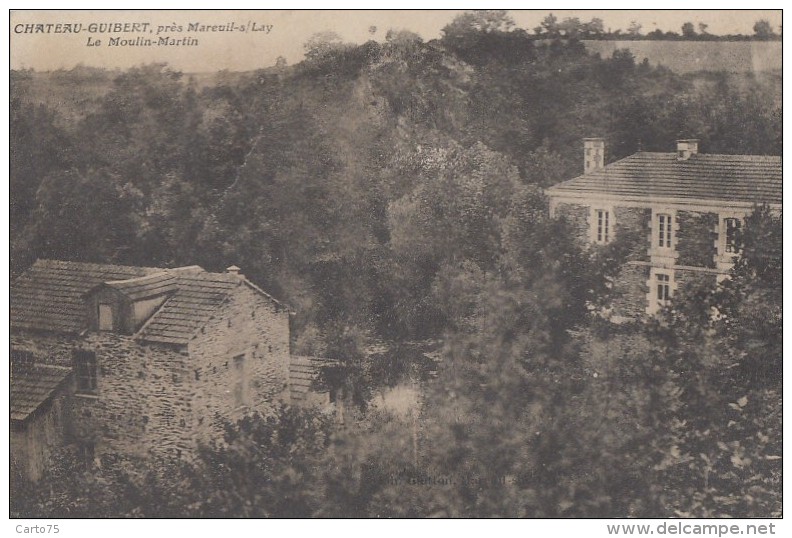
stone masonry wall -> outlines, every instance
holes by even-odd
[[[615,227],[615,236],[617,241],[625,241],[628,246],[628,255],[627,259],[631,261],[648,261],[648,247],[651,241],[651,231],[650,227],[651,215],[651,209],[647,208],[621,207],[614,207]]]
[[[11,427],[9,461],[11,471],[17,473],[24,478],[35,481],[39,480],[48,466],[50,457],[54,449],[62,445],[65,427],[67,423],[66,413],[70,395],[62,391],[37,411],[22,424],[13,423]]]
[[[623,266],[613,285],[611,299],[611,305],[615,316],[637,319],[646,314],[648,288],[646,284],[650,273],[650,266],[642,264],[628,264]]]
[[[37,361],[72,367],[75,348],[96,352],[98,372],[96,395],[75,395],[69,400],[64,442],[93,443],[97,457],[119,453],[142,456],[153,455],[175,458],[190,455],[198,441],[221,438],[220,417],[233,419],[247,408],[267,411],[276,401],[288,399],[289,324],[288,312],[241,282],[230,298],[187,346],[142,343],[129,336],[108,332],[91,332],[82,338],[18,331],[11,336],[14,347],[34,352]],[[245,353],[245,380],[249,404],[244,410],[235,404],[233,357]]]
[[[10,339],[12,348],[32,352],[35,358],[35,362],[45,364],[62,366],[71,368],[73,364],[73,350],[80,339],[76,336],[55,334],[43,331],[12,329]]]
[[[556,216],[564,218],[571,226],[574,232],[574,236],[585,244],[589,242],[589,214],[590,210],[588,206],[564,203],[559,203],[556,209]]]
[[[700,284],[714,285],[716,282],[716,275],[712,273],[707,273],[699,271],[676,269],[674,273],[674,276],[677,288],[677,294],[682,293],[689,287]]]
[[[711,268],[715,267],[714,258],[716,251],[718,215],[714,213],[705,213],[685,211],[677,211],[676,219],[677,225],[677,241],[676,250],[680,253],[676,264],[688,266]]]
[[[89,334],[79,348],[96,352],[98,369],[98,388],[96,396],[76,395],[73,400],[74,433],[77,441],[94,443],[97,455],[119,453],[141,456],[152,454],[177,456],[179,452],[191,449],[191,437],[185,417],[189,414],[189,389],[179,382],[177,374],[187,361],[186,348],[156,344],[143,344],[128,336],[107,332]]]
[[[245,284],[240,284],[230,301],[223,305],[217,314],[189,345],[190,360],[189,367],[183,374],[194,388],[190,401],[192,408],[191,421],[197,440],[205,441],[221,434],[222,417],[233,418],[250,409],[266,413],[279,401],[288,401],[289,337],[289,313]],[[235,392],[238,381],[234,357],[244,354],[245,393],[247,397],[244,406],[237,405]]]

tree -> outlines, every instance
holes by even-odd
[[[757,39],[769,39],[775,36],[772,26],[766,19],[763,19],[756,21],[753,27],[754,35]]]
[[[716,327],[727,346],[725,352],[733,360],[732,369],[740,385],[746,388],[755,387],[779,387],[781,382],[783,309],[782,300],[783,270],[782,217],[764,205],[756,208],[746,219],[740,235],[741,253],[733,268],[731,278],[725,282],[717,304],[720,317]]]
[[[313,34],[304,45],[306,59],[310,61],[315,61],[320,59],[335,51],[342,50],[345,46],[340,36],[336,32],[330,31],[324,31]]]
[[[665,378],[654,390],[660,398],[676,400],[657,410],[656,423],[664,425],[651,442],[658,459],[651,479],[661,504],[681,516],[714,517],[771,517],[780,512],[779,486],[780,482],[780,384],[782,324],[780,294],[782,274],[781,217],[762,205],[746,219],[743,229],[743,250],[732,271],[731,278],[718,287],[710,280],[689,283],[680,290],[657,324],[648,328],[647,334],[653,343]],[[667,428],[668,424],[684,425],[681,429]],[[665,397],[656,392],[664,386]]]
[[[629,26],[627,30],[628,35],[633,36],[631,37],[636,37],[641,35],[642,25],[636,21],[631,21]]]
[[[331,417],[309,410],[282,406],[268,416],[254,414],[225,425],[225,438],[223,443],[212,443],[203,448],[197,461],[182,472],[186,487],[181,491],[174,486],[174,494],[181,498],[180,503],[185,511],[182,516],[189,514],[193,517],[310,517],[322,506],[321,473],[317,471],[331,442],[332,428]]]
[[[24,269],[40,255],[32,233],[36,223],[37,192],[46,177],[72,165],[73,159],[72,141],[66,132],[59,126],[58,115],[44,105],[35,106],[24,102],[20,96],[25,92],[18,87],[24,82],[17,73],[11,72],[11,98],[9,110],[9,218],[11,245],[11,268],[12,274]]]
[[[563,35],[568,38],[577,38],[583,29],[580,19],[576,17],[568,17],[563,20],[558,26]]]
[[[604,24],[603,20],[599,18],[592,18],[591,21],[583,24],[582,33],[587,37],[598,37],[603,35],[605,31]]]
[[[696,35],[695,27],[692,22],[687,22],[683,24],[681,29],[683,38],[690,39],[695,38],[697,34]]]
[[[544,35],[548,37],[556,37],[560,34],[560,29],[558,23],[558,19],[551,12],[542,21],[540,26],[536,27],[534,30],[536,34]]]
[[[488,33],[497,32],[506,32],[510,30],[514,27],[514,21],[508,14],[506,10],[479,10],[471,12],[467,12],[457,16],[451,23],[444,27],[442,31],[444,37],[451,40],[458,39],[464,39],[465,35],[474,32]]]

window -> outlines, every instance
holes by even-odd
[[[12,348],[10,357],[11,359],[11,366],[12,376],[15,371],[20,371],[31,368],[34,363],[34,357],[31,352]]]
[[[76,389],[78,394],[97,394],[97,366],[96,353],[88,351],[79,350],[75,352],[75,367]]]
[[[83,440],[78,442],[77,447],[77,457],[84,469],[89,469],[93,467],[95,459],[95,445],[93,441]]]
[[[589,242],[596,244],[606,244],[613,240],[614,236],[614,213],[612,207],[594,206],[590,207],[589,220]]]
[[[596,242],[604,244],[609,242],[610,222],[610,211],[599,209],[601,210],[596,210],[596,216],[597,220],[596,225]]]
[[[741,221],[737,218],[724,218],[725,232],[725,242],[724,249],[725,253],[739,253],[739,246],[738,241],[741,228]]]
[[[671,296],[670,283],[670,275],[663,273],[656,273],[656,297],[658,305],[666,305]]]
[[[657,243],[658,247],[668,249],[672,248],[672,224],[673,220],[671,215],[667,214],[658,214],[657,217],[658,232],[657,239]]]
[[[99,331],[113,331],[113,313],[111,305],[107,304],[98,304],[98,309]]]
[[[242,355],[238,355],[233,358],[233,379],[234,385],[233,390],[234,402],[236,407],[242,407],[248,404],[247,384],[246,373],[245,356],[243,353]]]

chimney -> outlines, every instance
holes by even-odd
[[[605,140],[602,138],[584,138],[584,175],[594,171],[595,171],[604,167]]]
[[[698,154],[698,139],[682,139],[677,141],[677,160],[682,161],[686,161],[693,155]]]
[[[234,275],[239,276],[241,271],[240,267],[236,266],[237,265],[232,265],[226,269],[226,273]]]

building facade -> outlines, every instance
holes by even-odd
[[[35,479],[41,476],[53,447],[70,444],[89,461],[116,454],[188,458],[200,442],[222,438],[222,424],[254,409],[265,413],[275,404],[290,401],[289,309],[242,276],[234,266],[225,273],[210,273],[196,266],[168,269],[40,260],[11,284],[11,397],[12,463],[22,475]]]
[[[718,281],[726,278],[738,253],[738,237],[746,216],[759,204],[768,204],[774,210],[781,211],[782,183],[781,157],[771,156],[702,154],[698,150],[698,139],[678,140],[675,153],[639,152],[605,166],[605,140],[598,138],[584,139],[584,174],[547,189],[551,215],[565,218],[570,222],[581,240],[590,245],[606,245],[620,238],[628,247],[628,260],[613,284],[613,315],[617,318],[634,318],[654,313],[668,301],[679,287],[692,280],[700,279]]]

